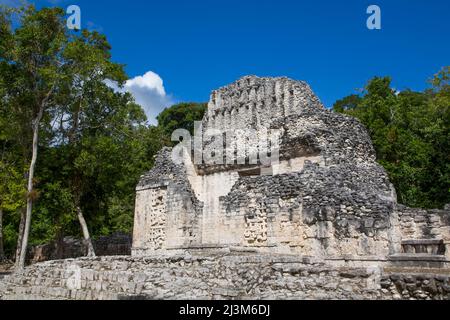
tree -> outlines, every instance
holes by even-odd
[[[79,216],[84,208],[90,215],[92,220],[99,219],[104,221],[104,216],[94,214],[101,212],[107,212],[109,204],[109,198],[114,194],[119,194],[124,189],[123,185],[118,188],[118,182],[129,176],[135,184],[138,174],[135,170],[140,159],[141,148],[136,131],[139,126],[143,126],[145,119],[142,109],[129,101],[129,96],[115,93],[109,88],[104,87],[105,93],[108,97],[103,96],[98,89],[95,95],[86,96],[87,107],[79,124],[80,139],[77,143],[68,145],[68,175],[74,195],[74,204]],[[94,102],[99,98],[104,103],[104,108]],[[131,189],[126,189],[131,193]],[[98,123],[99,119],[102,123]]]
[[[333,108],[336,112],[341,112],[358,118],[368,129],[376,150],[378,162],[386,169],[392,182],[396,188],[399,202],[414,207],[436,208],[450,202],[450,195],[449,188],[450,182],[449,157],[450,153],[449,118],[449,69],[447,66],[431,80],[432,88],[423,92],[415,92],[408,90],[397,93],[391,87],[391,79],[387,77],[382,78],[378,77],[374,78],[367,84],[366,89],[362,96],[350,96],[336,102]]]
[[[157,116],[158,126],[163,130],[166,135],[170,138],[173,132],[177,129],[184,129],[189,130],[191,134],[193,134],[194,128],[194,121],[201,121],[205,112],[207,108],[207,103],[180,103],[165,109]]]
[[[64,206],[69,210],[74,209],[81,225],[84,238],[89,249],[87,254],[95,255],[82,206],[82,199],[88,193],[94,178],[85,173],[93,172],[92,165],[108,166],[104,163],[87,163],[80,160],[87,154],[85,150],[112,135],[111,131],[128,126],[132,129],[145,119],[142,109],[133,103],[130,95],[115,92],[105,84],[107,79],[121,83],[126,79],[122,66],[111,62],[110,47],[105,37],[95,32],[70,33],[65,27],[64,11],[58,8],[37,10],[32,6],[20,10],[20,25],[13,30],[7,12],[2,13],[2,43],[8,42],[8,46],[2,46],[1,59],[3,69],[7,71],[2,78],[8,92],[2,95],[5,104],[10,108],[16,107],[12,112],[17,115],[20,109],[25,109],[26,116],[21,124],[25,127],[28,122],[32,137],[28,174],[26,213],[22,220],[24,226],[20,253],[17,260],[17,268],[23,268],[29,239],[33,204],[40,195],[35,185],[39,184],[48,190],[53,190],[53,186],[59,186],[71,195],[73,206]],[[56,153],[64,159],[63,166],[66,170],[55,176],[67,179],[68,183],[48,176],[46,183],[40,183],[36,178],[39,145],[44,153]],[[39,138],[42,131],[45,135],[44,140]],[[64,202],[67,197],[57,197]]]
[[[104,36],[94,32],[83,30],[80,36],[73,37],[72,41],[69,41],[63,53],[65,61],[64,71],[68,76],[64,84],[63,93],[60,97],[62,102],[69,101],[57,116],[62,124],[60,128],[61,134],[59,143],[66,144],[66,151],[69,155],[68,159],[69,163],[75,163],[83,148],[82,141],[85,134],[94,133],[92,121],[97,122],[93,125],[101,127],[108,123],[99,124],[98,121],[114,111],[107,103],[112,99],[122,98],[120,94],[114,93],[105,83],[107,79],[123,83],[126,78],[122,66],[111,62],[110,47]],[[68,177],[74,201],[74,206],[82,231],[85,242],[88,248],[88,256],[95,256],[94,248],[91,239],[90,233],[82,210],[81,199],[83,191],[83,169],[75,166]],[[130,101],[119,101],[126,106]],[[96,101],[101,101],[100,105]],[[142,114],[138,115],[142,118]]]
[[[431,97],[429,101],[429,107],[434,116],[431,120],[427,129],[424,133],[430,140],[436,151],[434,161],[440,165],[433,167],[437,184],[433,184],[431,192],[437,195],[437,203],[450,203],[450,66],[442,68],[431,80],[432,88]]]
[[[24,268],[31,224],[32,208],[35,195],[34,178],[38,154],[39,134],[41,122],[47,110],[52,107],[59,83],[63,77],[60,70],[63,63],[61,56],[62,51],[66,43],[65,30],[63,19],[64,12],[59,8],[36,10],[30,5],[22,13],[20,26],[11,33],[13,38],[8,63],[16,66],[17,86],[22,89],[18,93],[18,99],[26,98],[26,106],[31,109],[33,117],[31,124],[32,135],[31,158],[28,171],[27,196],[25,226],[23,233],[21,249],[16,268],[20,269]]]
[[[336,101],[334,105],[333,106],[333,110],[340,113],[345,113],[343,112],[348,111],[356,109],[361,102],[362,98],[358,95],[354,94],[351,95],[343,98],[343,99]]]

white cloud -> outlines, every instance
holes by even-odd
[[[137,76],[127,81],[122,89],[119,89],[116,84],[110,82],[106,83],[111,87],[118,91],[125,91],[132,94],[137,104],[141,105],[144,109],[150,124],[155,125],[157,124],[156,116],[166,108],[174,104],[175,102],[172,96],[167,94],[165,90],[163,81],[159,75],[151,71],[149,71],[142,76]]]
[[[126,88],[139,88],[145,90],[152,90],[156,91],[159,95],[164,96],[166,95],[164,86],[163,81],[159,75],[151,71],[149,71],[142,76],[138,76],[134,78],[127,81],[125,85]]]

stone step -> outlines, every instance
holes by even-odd
[[[402,244],[407,245],[437,245],[442,244],[445,242],[441,239],[411,239],[409,240],[404,240],[403,239]]]
[[[450,265],[450,261],[447,260],[445,256],[436,254],[416,253],[401,253],[397,254],[391,255],[388,258],[391,263],[396,266],[409,267],[439,268],[446,267]]]
[[[391,260],[406,261],[404,260],[425,261],[446,261],[446,257],[442,255],[429,254],[421,253],[399,253],[401,254],[396,254],[389,256],[389,259]]]

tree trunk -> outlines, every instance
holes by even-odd
[[[55,243],[55,259],[59,260],[64,259],[64,234],[60,228],[57,233]]]
[[[78,219],[82,230],[84,241],[86,245],[88,250],[87,255],[89,257],[96,257],[95,251],[90,235],[88,227],[81,208],[80,201],[80,180],[77,174],[72,181],[75,197],[75,204],[77,212]],[[77,110],[74,112],[73,119],[73,124],[71,129],[69,133],[69,145],[76,145],[76,135],[79,125],[80,113],[82,109],[83,95],[81,95]]]
[[[38,152],[39,128],[40,122],[42,118],[44,110],[44,105],[41,105],[37,116],[33,124],[33,134],[32,155],[32,159],[30,165],[28,176],[27,199],[26,211],[25,224],[23,235],[22,243],[17,269],[20,270],[24,269],[29,237],[31,222],[33,199],[33,195],[34,187],[33,182],[36,164]]]
[[[82,229],[85,245],[86,243],[88,251],[87,256],[90,257],[94,257],[96,256],[93,244],[91,239],[90,236],[86,221],[85,221],[81,208],[79,204],[78,203],[76,208],[77,212],[77,215]]]
[[[23,233],[24,233],[25,221],[26,217],[25,216],[26,212],[26,208],[21,208],[21,217],[20,221],[19,228],[17,243],[15,255],[15,262],[16,270],[18,267],[20,254],[22,245]]]
[[[0,208],[0,262],[6,260],[5,253],[4,255],[3,237],[3,210],[4,209]]]

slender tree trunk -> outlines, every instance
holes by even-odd
[[[33,182],[36,164],[38,152],[39,130],[39,126],[43,115],[44,109],[43,103],[40,108],[37,116],[33,124],[33,134],[32,155],[32,159],[30,165],[28,176],[27,199],[26,212],[25,225],[22,242],[21,250],[18,264],[17,269],[22,270],[25,266],[25,262],[28,245],[29,236],[31,224],[32,209],[33,201],[33,195],[34,187]]]
[[[0,262],[6,260],[5,253],[4,255],[3,237],[3,210],[0,206]]]
[[[64,234],[60,228],[57,233],[55,243],[55,259],[59,260],[64,259]]]
[[[15,255],[15,263],[16,269],[18,268],[19,260],[22,244],[24,230],[25,226],[26,212],[26,208],[24,207],[22,208],[21,209],[21,217],[20,221],[19,228],[17,243]]]
[[[75,197],[75,204],[77,212],[78,219],[82,230],[84,241],[86,245],[88,250],[87,255],[89,257],[96,257],[95,251],[86,221],[83,214],[81,207],[80,200],[80,180],[78,175],[76,175],[73,180],[73,186]],[[81,95],[77,110],[74,112],[73,119],[73,123],[72,128],[69,133],[69,144],[75,147],[76,141],[76,135],[79,125],[80,113],[82,109],[83,95]]]
[[[90,236],[88,227],[83,215],[79,202],[77,201],[78,202],[76,207],[77,213],[78,218],[82,229],[85,245],[86,243],[88,251],[87,256],[90,257],[94,257],[96,256],[93,244],[91,239]]]

